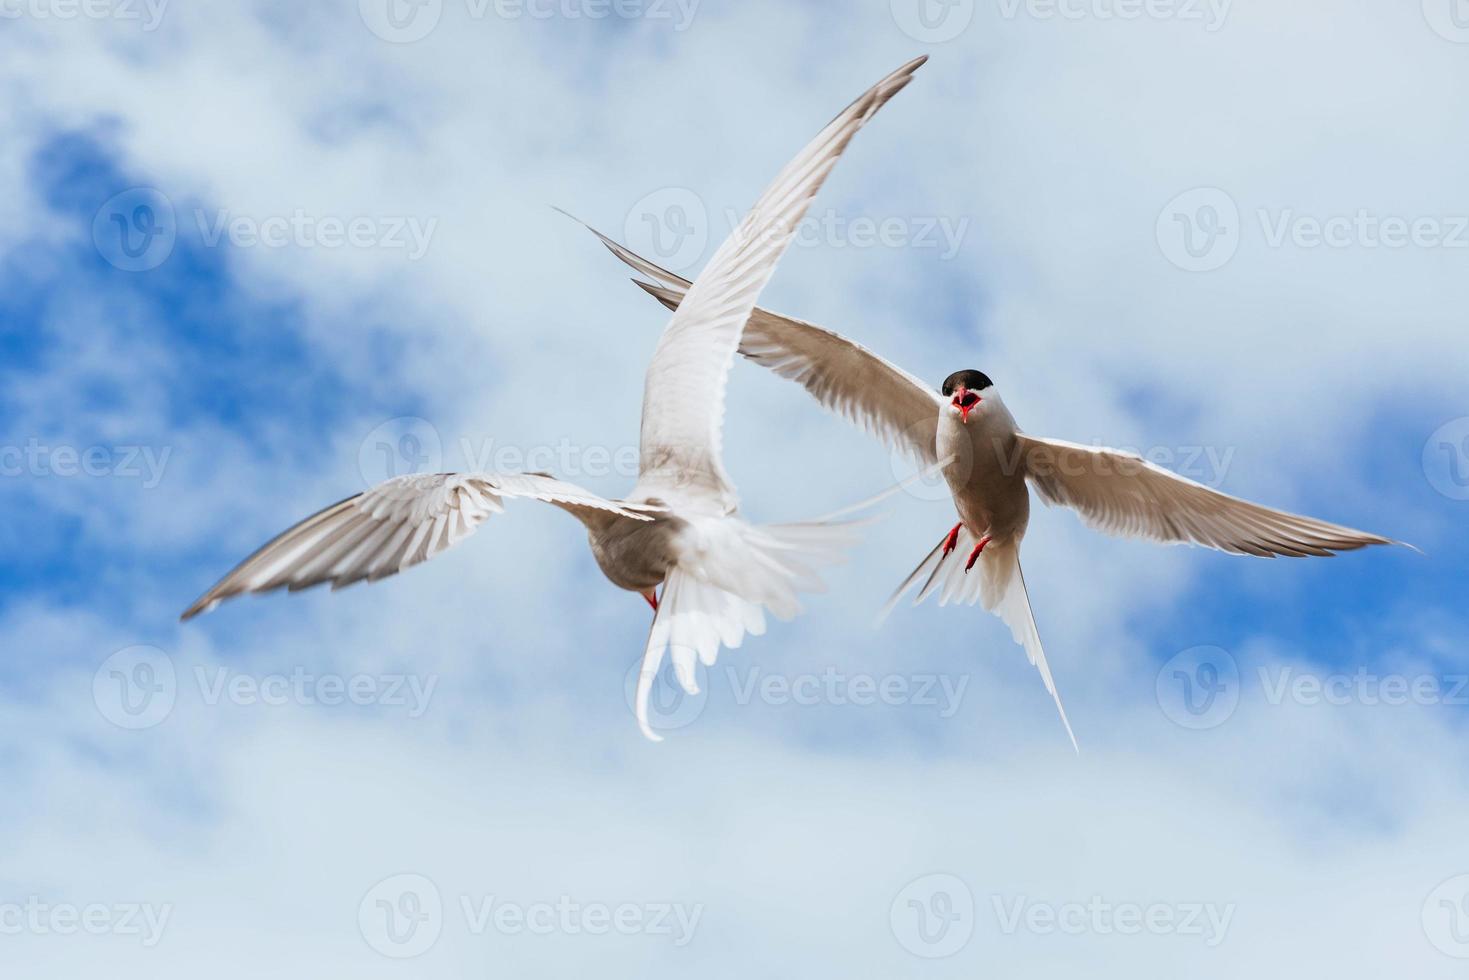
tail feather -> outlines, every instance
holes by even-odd
[[[932,569],[929,583],[942,563],[943,557],[940,553],[944,544],[942,540],[908,576],[893,593],[881,609],[877,620],[879,624],[889,616],[904,594],[913,586],[926,570]],[[926,582],[924,590],[929,586]]]
[[[1023,646],[1032,665],[1037,668],[1046,689],[1054,699],[1061,720],[1076,753],[1079,754],[1079,746],[1058,692],[1039,637],[1018,557],[1018,549],[1011,548],[1013,572],[993,609],[1010,629],[1014,640]]]
[[[1019,560],[1018,543],[996,543],[986,546],[972,570],[965,571],[967,557],[979,540],[966,528],[961,528],[954,549],[946,554],[942,552],[942,543],[927,555],[897,589],[882,610],[880,620],[886,617],[901,599],[926,573],[927,577],[914,600],[915,606],[937,591],[941,606],[954,602],[970,605],[978,604],[997,615],[1010,630],[1014,640],[1024,648],[1031,664],[1037,668],[1047,692],[1052,696],[1073,748],[1079,753],[1079,747],[1057,689],[1043,649],[1031,608]]]
[[[635,712],[641,732],[652,741],[662,741],[648,720],[651,689],[666,655],[670,659],[680,686],[690,695],[699,693],[696,665],[713,666],[721,647],[738,649],[746,635],[761,635],[766,629],[766,611],[781,619],[790,619],[801,611],[798,594],[825,590],[814,567],[844,561],[846,550],[857,541],[860,522],[823,521],[778,525],[752,525],[735,518],[722,517],[690,521],[691,536],[677,566],[668,574],[644,653],[636,691]]]

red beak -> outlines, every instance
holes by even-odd
[[[979,396],[963,387],[958,387],[954,393],[952,404],[960,409],[963,422],[967,424],[968,415],[971,410],[983,400]]]

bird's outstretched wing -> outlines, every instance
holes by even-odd
[[[823,327],[756,307],[745,325],[738,349],[741,355],[781,376],[802,385],[821,405],[858,425],[891,447],[927,465],[936,461],[935,437],[943,403],[936,391],[895,365],[857,343]],[[690,288],[690,281],[655,264],[591,227],[586,226],[618,258],[645,278],[632,280],[671,310],[677,310]]]
[[[1191,543],[1233,553],[1267,557],[1328,556],[1336,552],[1396,543],[1391,539],[1308,517],[1288,513],[1236,498],[1174,474],[1132,453],[1032,437],[1019,435],[1021,464],[1032,487],[1049,504],[1067,506],[1077,511],[1088,525],[1108,533],[1174,543]]]
[[[520,497],[546,501],[567,510],[586,523],[611,515],[650,521],[648,513],[603,499],[581,488],[544,474],[416,474],[394,478],[327,508],[287,530],[250,556],[187,609],[180,618],[187,620],[234,596],[286,588],[294,591],[329,582],[336,589],[364,580],[374,581],[430,559],[458,543],[493,514],[503,511],[503,498]]]
[[[631,499],[675,499],[726,514],[737,508],[737,496],[722,464],[722,426],[728,372],[747,320],[811,201],[856,132],[907,83],[927,58],[920,56],[878,82],[829,123],[778,175],[743,221],[723,243],[691,287],[663,333],[646,376],[641,435],[640,479]]]

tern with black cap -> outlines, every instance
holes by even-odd
[[[746,325],[738,350],[748,359],[804,386],[820,403],[926,465],[940,463],[960,519],[899,587],[882,611],[885,617],[904,593],[923,580],[914,604],[937,592],[941,602],[979,603],[1000,617],[1041,675],[1074,747],[1076,743],[1038,635],[1019,560],[1019,548],[1029,521],[1031,491],[1048,504],[1072,507],[1088,525],[1111,534],[1198,545],[1241,555],[1307,557],[1399,542],[1381,536],[1251,503],[1179,476],[1129,452],[1035,437],[1022,433],[989,376],[977,369],[956,370],[936,390],[902,369],[832,330],[756,307]],[[588,229],[641,277],[633,281],[669,308],[678,310],[688,290],[688,280],[639,256],[594,229]]]
[[[812,567],[837,561],[855,538],[853,522],[830,519],[787,525],[753,525],[738,515],[738,497],[722,463],[722,430],[727,379],[743,327],[813,198],[857,131],[906,84],[927,58],[919,57],[882,79],[828,124],[781,172],[718,251],[667,324],[645,378],[638,482],[626,499],[609,500],[543,473],[422,474],[395,478],[328,508],[281,534],[235,568],[182,614],[186,620],[240,594],[330,584],[335,588],[392,575],[440,554],[502,509],[503,499],[519,497],[547,501],[576,516],[586,528],[592,553],[605,576],[618,587],[641,594],[655,610],[635,696],[638,724],[650,739],[659,740],[648,719],[649,689],[666,653],[671,657],[679,683],[696,694],[696,663],[712,665],[721,647],[736,648],[746,635],[764,632],[766,611],[784,620],[799,612],[798,594],[822,587]]]

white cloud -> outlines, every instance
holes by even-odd
[[[1198,733],[1172,727],[1157,707],[1140,628],[1228,558],[1100,540],[1068,516],[1037,509],[1026,558],[1037,614],[1086,753],[1072,760],[1045,693],[1000,625],[972,611],[923,608],[866,633],[870,612],[949,525],[947,506],[903,501],[809,612],[723,661],[791,676],[839,669],[970,677],[961,711],[942,723],[920,709],[735,704],[723,673],[699,721],[656,748],[638,740],[619,687],[647,628],[644,607],[596,578],[565,516],[519,506],[433,566],[366,590],[242,602],[182,631],[171,618],[206,582],[169,582],[167,594],[120,592],[116,621],[41,605],[10,613],[2,632],[28,665],[0,716],[16,801],[4,822],[14,855],[1,897],[174,906],[161,944],[26,935],[6,940],[14,975],[219,976],[402,973],[357,934],[358,902],[378,880],[406,871],[429,876],[446,899],[703,904],[695,940],[682,949],[657,936],[472,935],[454,918],[421,966],[436,976],[544,971],[974,975],[1082,967],[1093,973],[1436,975],[1456,968],[1424,936],[1420,907],[1434,886],[1469,867],[1448,814],[1462,812],[1464,789],[1442,771],[1461,739],[1444,706],[1327,708],[1246,698],[1225,726]],[[124,323],[14,393],[28,427],[81,421],[77,377],[136,378],[119,416],[185,452],[157,493],[120,495],[63,487],[53,506],[82,518],[89,538],[148,557],[215,534],[242,555],[264,535],[359,486],[361,441],[387,417],[423,412],[447,441],[553,447],[568,435],[614,450],[635,440],[641,373],[663,319],[591,239],[546,207],[557,203],[620,235],[631,203],[664,186],[693,188],[714,221],[748,202],[789,153],[863,84],[915,51],[880,3],[862,14],[776,4],[705,5],[676,37],[658,24],[474,20],[450,0],[437,31],[417,45],[382,44],[348,5],[171,5],[154,34],[80,22],[28,23],[0,38],[10,104],[0,174],[19,187],[27,153],[51,132],[110,120],[125,169],[166,191],[180,215],[405,215],[438,222],[421,262],[387,248],[230,249],[241,291],[301,297],[311,348],[371,391],[384,390],[363,330],[382,327],[404,346],[390,378],[424,406],[364,405],[333,431],[308,434],[320,458],[305,467],[292,432],[262,444],[170,420],[148,370],[169,353],[130,344]],[[1327,502],[1333,518],[1404,535],[1395,503],[1376,498],[1359,462],[1378,413],[1406,411],[1415,426],[1459,392],[1463,277],[1449,252],[1269,248],[1256,210],[1420,216],[1467,214],[1454,119],[1464,60],[1410,11],[1309,5],[1235,10],[1214,34],[1179,24],[1006,20],[985,9],[856,143],[821,199],[840,213],[969,220],[957,258],[919,249],[796,248],[784,263],[769,304],[846,331],[935,381],[963,361],[991,372],[1027,428],[1083,441],[1235,449],[1224,486],[1287,505]],[[892,479],[885,454],[778,380],[742,365],[732,386],[727,454],[755,519],[797,519],[867,495]],[[389,712],[202,704],[189,688],[164,726],[137,734],[112,730],[91,703],[92,671],[110,652],[141,642],[162,645],[188,679],[194,666],[251,673],[415,671],[440,678],[432,710],[415,722]],[[1112,903],[1215,903],[1235,910],[1217,949],[1181,936],[995,934],[994,900],[1060,906],[1099,896]],[[890,906],[904,884],[932,871],[958,875],[975,893],[977,935],[955,958],[921,964],[889,932]],[[1235,257],[1217,272],[1188,274],[1170,264],[1154,238],[1159,212],[1181,190],[1221,187],[1247,222]],[[1261,590],[1261,637],[1307,573],[1227,565]],[[0,244],[36,228],[41,204],[21,194],[0,205]],[[1240,662],[1304,668],[1328,651],[1283,651],[1262,639]],[[80,298],[64,310],[74,328],[90,305]],[[627,481],[611,476],[586,482],[615,494]]]

